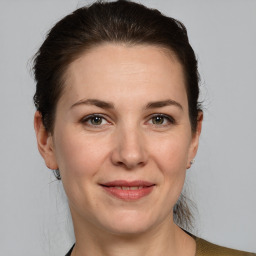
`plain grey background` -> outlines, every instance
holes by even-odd
[[[256,0],[224,0],[220,1],[202,0],[156,0],[140,1],[150,7],[158,8],[164,13],[180,20],[186,25],[191,43],[198,57],[202,83],[201,87],[205,116],[199,152],[194,165],[188,172],[187,185],[189,196],[197,206],[195,234],[217,244],[244,250],[256,252],[256,148],[256,48]],[[74,241],[73,232],[66,199],[62,186],[45,166],[37,150],[33,127],[33,115],[35,111],[32,100],[35,89],[35,85],[31,74],[29,61],[42,42],[48,29],[54,25],[58,20],[81,5],[75,0],[15,0],[0,0],[0,114],[1,118],[0,139],[1,177],[0,182],[0,241],[1,255],[15,256],[20,255],[53,256],[65,254]]]

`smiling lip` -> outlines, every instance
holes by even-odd
[[[152,192],[153,189],[155,184],[145,181],[143,181],[139,180],[135,181],[115,180],[117,181],[108,182],[103,184],[99,184],[103,187],[103,189],[113,196],[123,200],[130,201],[134,201],[139,199],[148,195]]]

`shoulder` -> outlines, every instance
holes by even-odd
[[[231,249],[213,244],[203,239],[195,237],[197,249],[196,252],[196,256],[256,256],[256,254],[237,250]]]

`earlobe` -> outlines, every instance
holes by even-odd
[[[42,121],[42,117],[40,112],[38,111],[37,110],[34,116],[34,127],[36,134],[38,149],[41,155],[44,159],[45,163],[48,168],[53,170],[58,169],[58,166],[56,160],[54,151],[52,135],[46,130]]]

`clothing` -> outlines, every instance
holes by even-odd
[[[196,242],[196,256],[256,256],[256,253],[251,253],[237,250],[231,249],[213,244],[200,238],[194,237],[194,238]]]
[[[71,256],[71,254],[75,244],[74,244],[69,251],[65,256]]]
[[[194,256],[256,256],[256,253],[252,253],[231,249],[213,244],[203,239],[196,237],[192,235],[196,242],[196,255]],[[73,245],[69,252],[65,255],[67,256],[71,256],[72,248],[73,250],[74,245]]]

